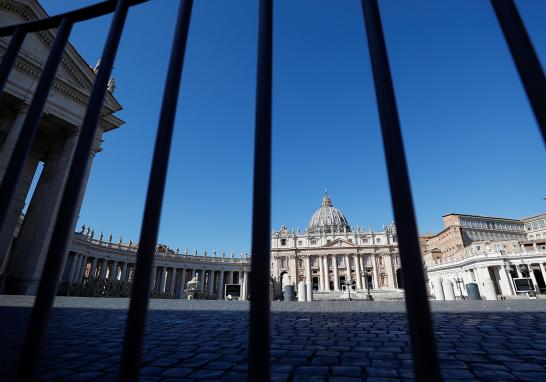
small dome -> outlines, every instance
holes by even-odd
[[[322,201],[322,205],[312,216],[309,221],[308,228],[308,232],[314,233],[322,231],[326,233],[342,232],[350,230],[347,220],[341,211],[332,206],[331,199],[326,192]]]

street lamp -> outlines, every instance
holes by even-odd
[[[460,293],[461,299],[465,300],[465,296],[463,295],[461,286],[464,282],[464,281],[461,277],[457,277],[456,276],[455,281],[458,287]]]
[[[344,284],[347,288],[348,292],[348,295],[349,301],[352,301],[350,292],[352,287],[356,282],[354,281],[348,280],[350,281],[345,281]]]

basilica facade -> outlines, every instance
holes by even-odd
[[[272,233],[271,273],[275,298],[281,296],[285,285],[296,285],[302,282],[306,285],[306,290],[311,290],[315,299],[327,299],[342,295],[349,287],[358,295],[369,290],[376,292],[383,291],[400,291],[403,286],[401,276],[400,261],[395,224],[391,223],[380,231],[367,230],[350,225],[342,212],[333,206],[331,198],[326,193],[322,200],[322,205],[311,215],[306,231],[291,230],[284,226]]]

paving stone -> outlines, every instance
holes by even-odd
[[[362,371],[360,367],[338,366],[333,366],[332,369],[332,373],[334,376],[347,377],[360,377],[362,373]]]
[[[172,377],[181,378],[186,376],[193,372],[193,369],[189,368],[177,367],[175,368],[167,368],[161,375],[161,376],[168,377]]]

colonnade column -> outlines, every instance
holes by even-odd
[[[540,268],[542,275],[544,281],[546,282],[546,270],[544,264],[545,263],[539,263]]]
[[[101,262],[99,278],[101,279],[105,279],[106,278],[107,264],[107,260],[105,259],[104,258]]]
[[[127,281],[127,275],[128,263],[126,262],[124,262],[122,268],[121,277],[121,281],[123,281],[123,282]]]
[[[89,274],[89,279],[93,279],[95,276],[97,264],[98,259],[96,258],[98,257],[94,257],[92,261],[92,262]]]
[[[110,279],[115,280],[117,280],[118,270],[118,262],[116,261],[114,261],[112,265],[110,277]]]
[[[223,300],[224,288],[224,271],[222,270],[219,275],[218,284],[217,299],[221,300],[222,298]]]
[[[80,267],[78,271],[77,280],[78,283],[82,282],[82,280],[85,274],[85,272],[87,265],[88,260],[88,256],[84,255],[82,255],[83,257],[83,259],[80,265]]]
[[[163,267],[161,267],[160,279],[159,288],[159,292],[163,293],[164,291],[165,293],[167,269],[164,265]]]
[[[531,264],[527,264],[529,272],[529,276],[531,279],[533,283],[533,289],[536,291],[538,291],[538,286],[536,278],[534,273],[531,267]]]
[[[199,289],[202,291],[206,290],[205,289],[205,269],[201,269],[200,273],[199,284]]]
[[[79,255],[74,253],[71,257],[71,262],[68,274],[67,275],[66,281],[68,282],[72,282],[72,278],[73,279],[77,261],[77,256]]]
[[[334,283],[334,291],[338,291],[340,290],[339,285],[339,274],[338,263],[338,259],[336,255],[333,255],[332,259],[333,263],[333,267]]]
[[[324,255],[323,257],[324,267],[324,283],[325,289],[326,291],[330,291],[329,278],[329,270],[328,259],[328,255]]]
[[[208,291],[208,294],[211,295],[213,294],[214,280],[215,277],[214,272],[215,274],[214,270],[210,270],[209,273],[208,283],[207,287]]]
[[[171,270],[170,274],[171,274],[170,278],[169,289],[169,294],[174,295],[175,291],[176,273],[176,268],[172,267]]]
[[[248,273],[247,271],[243,271],[243,288],[242,286],[243,291],[242,300],[245,301],[246,301],[248,292]]]
[[[362,290],[362,278],[360,270],[360,263],[359,256],[358,254],[354,254],[353,256],[355,264],[355,270],[356,276],[357,288],[358,290]]]

